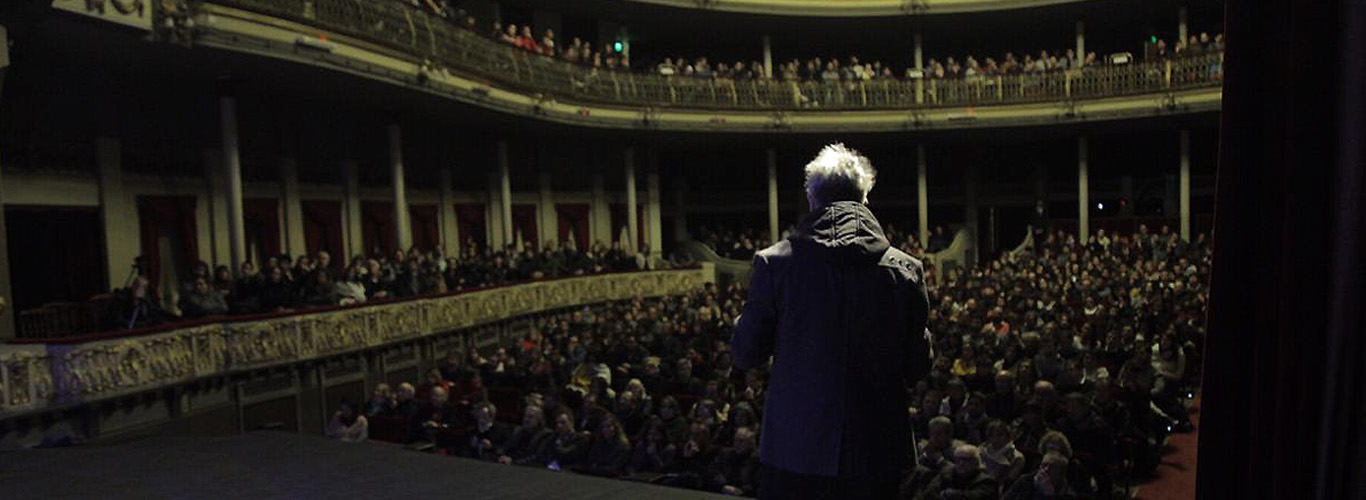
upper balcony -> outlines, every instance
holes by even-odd
[[[1053,124],[1149,117],[1217,110],[1221,97],[1222,53],[1156,61],[1098,65],[1062,71],[957,79],[885,79],[832,84],[672,77],[651,73],[616,71],[576,64],[509,46],[403,2],[358,2],[291,0],[212,0],[156,26],[169,38],[179,37],[200,45],[272,57],[338,70],[505,113],[569,125],[619,129],[724,132],[877,132]]]
[[[842,0],[836,3],[825,0],[629,0],[636,2],[680,8],[686,8],[741,13],[793,16],[843,17],[903,16],[913,14],[950,14],[1027,8],[1088,1],[1084,0]]]

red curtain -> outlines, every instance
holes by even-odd
[[[627,206],[623,203],[611,203],[609,207],[612,231],[608,245],[614,243],[618,240],[618,236],[627,225]],[[645,208],[643,204],[637,204],[637,248],[643,247],[646,243],[645,235]]]
[[[260,255],[250,255],[246,257],[260,263],[259,257],[271,255],[277,255],[281,252],[278,204],[278,200],[273,198],[246,198],[244,202],[244,228],[248,250],[254,246],[259,249]]]
[[[1361,498],[1366,490],[1366,433],[1361,429],[1366,417],[1366,265],[1366,111],[1366,3],[1358,1],[1268,2],[1232,0],[1224,3],[1227,26],[1211,272],[1209,290],[1195,498]]]
[[[589,246],[590,204],[575,203],[577,204],[556,204],[558,236],[559,243],[564,243],[572,236],[574,242],[579,250],[587,250]]]
[[[413,246],[424,251],[441,248],[439,216],[436,204],[410,204],[410,223]]]
[[[457,203],[455,207],[461,249],[465,248],[472,243],[479,248],[487,248],[487,236],[485,212],[484,204],[473,203],[463,204]]]
[[[367,255],[392,255],[396,248],[393,206],[392,202],[386,201],[361,201],[362,240],[363,250]]]
[[[521,233],[526,248],[539,247],[538,234],[537,214],[536,205],[532,204],[514,204],[511,206],[514,231]]]
[[[301,200],[301,207],[305,236],[306,251],[310,254],[315,254],[321,250],[328,251],[336,260],[344,256],[342,244],[342,226],[341,205],[339,201],[325,200]]]
[[[198,260],[197,227],[195,214],[196,198],[191,196],[137,196],[137,206],[139,219],[142,254],[148,269],[148,278],[155,288],[161,276],[160,264],[161,260],[159,241],[165,233],[179,233],[177,239],[171,243],[180,246],[182,259],[175,264],[183,270],[182,276],[187,275],[192,263]]]

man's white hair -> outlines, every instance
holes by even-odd
[[[841,142],[824,147],[814,159],[805,166],[805,185],[808,197],[817,206],[823,206],[835,201],[845,200],[866,203],[868,194],[874,186],[876,173],[870,161],[857,151],[846,147]]]

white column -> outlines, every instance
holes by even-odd
[[[543,247],[546,242],[556,242],[557,249],[563,242],[558,239],[558,221],[552,187],[552,175],[548,172],[543,172],[538,175],[539,187],[539,218],[538,229],[540,234],[539,238]]]
[[[118,139],[102,137],[96,141],[101,211],[106,252],[106,266],[110,289],[126,286],[134,259],[140,254],[140,230],[135,206],[127,196],[121,171],[121,144]]]
[[[637,204],[636,181],[634,159],[634,149],[628,146],[624,150],[624,166],[627,213],[628,242],[626,248],[629,253],[634,253],[638,251],[638,219]]]
[[[591,214],[590,230],[593,236],[593,243],[601,242],[609,245],[615,238],[612,234],[612,229],[610,219],[610,212],[605,191],[605,179],[603,173],[596,170],[592,175],[591,181],[592,197],[590,210]]]
[[[12,303],[10,270],[10,263],[8,257],[3,202],[4,181],[0,175],[0,296],[10,305],[0,308],[0,340],[14,338],[16,334],[15,312]],[[6,28],[0,24],[0,89],[2,89],[6,69],[9,65],[9,56],[8,47],[9,41]],[[5,376],[1,372],[0,377]]]
[[[1183,6],[1178,8],[1178,35],[1179,39],[1178,42],[1183,43],[1188,39],[1188,31],[1187,8]],[[1170,50],[1174,50],[1175,46],[1174,45],[1168,48]]]
[[[930,229],[928,223],[928,210],[927,167],[925,145],[917,145],[917,198],[918,232],[920,243],[922,248],[928,248],[930,233]]]
[[[913,57],[914,67],[917,69],[923,69],[923,46],[922,35],[916,32],[913,36]]]
[[[1186,241],[1190,241],[1191,219],[1190,168],[1190,130],[1181,130],[1180,135],[1180,160],[1179,183],[1179,193],[1180,237]]]
[[[348,252],[353,256],[362,254],[371,257],[378,257],[371,254],[373,248],[366,248],[363,239],[360,192],[359,187],[359,164],[353,160],[345,160],[341,163],[344,179],[343,220],[347,237]],[[306,250],[301,246],[301,253]]]
[[[208,228],[202,228],[209,235],[209,241],[200,244],[208,243],[209,254],[201,256],[203,260],[213,265],[234,265],[230,262],[231,248],[228,224],[230,216],[227,197],[228,187],[223,165],[224,155],[220,149],[205,149],[202,154],[206,181],[205,186],[204,206],[207,211]]]
[[[406,197],[405,177],[402,150],[401,130],[398,124],[390,124],[388,128],[389,142],[389,156],[391,168],[391,179],[393,190],[393,201],[396,248],[406,252],[412,245],[411,226],[409,208]]]
[[[5,185],[2,174],[0,174],[0,298],[5,299],[5,304],[0,307],[0,340],[15,338],[17,336],[16,313],[14,308],[10,274],[10,265],[7,242],[8,238],[3,207]],[[3,26],[0,26],[0,44],[7,44],[8,42]],[[2,79],[6,61],[5,57],[0,57],[0,79]],[[7,55],[6,49],[0,47],[0,56]],[[109,279],[113,280],[115,275],[111,274]]]
[[[767,149],[767,180],[768,202],[768,222],[770,237],[770,243],[776,244],[780,239],[779,223],[777,167],[776,150],[771,147]]]
[[[766,79],[773,79],[773,66],[771,46],[771,38],[766,34],[763,38],[763,55],[764,73]]]
[[[646,240],[650,248],[649,258],[653,261],[662,255],[662,225],[660,181],[657,162],[657,149],[650,147],[647,168],[647,207],[646,220],[648,228],[646,235]]]
[[[501,196],[501,178],[498,172],[490,172],[487,177],[487,195],[486,206],[487,234],[490,251],[499,251],[509,242],[504,240],[503,219]]]
[[[1084,21],[1079,20],[1076,22],[1075,47],[1077,60],[1074,62],[1080,62],[1085,61],[1086,53],[1084,29],[1085,26]]]
[[[504,244],[514,243],[514,231],[511,206],[512,206],[511,197],[508,144],[506,140],[500,140],[497,144],[498,160],[499,206]]]
[[[285,229],[284,248],[286,255],[298,255],[306,252],[304,229],[296,161],[289,158],[283,158],[280,162],[280,170],[282,209]],[[341,255],[333,257],[339,262],[349,262],[349,255]]]
[[[921,78],[916,79],[915,86],[915,98],[917,104],[924,102],[924,87],[923,83],[926,75],[924,76],[922,36],[920,33],[915,33],[913,37],[914,49],[913,55],[914,61],[914,66],[916,70],[921,71]]]
[[[17,334],[16,313],[14,308],[10,274],[10,264],[7,243],[8,237],[5,222],[3,206],[4,194],[4,186],[3,175],[0,175],[0,297],[6,301],[4,305],[0,307],[0,340],[15,338]],[[8,42],[2,27],[0,27],[0,45]],[[3,77],[3,65],[0,65],[0,78]],[[111,280],[115,279],[111,273]],[[1,54],[4,49],[0,49]]]
[[[450,168],[442,168],[439,173],[439,179],[440,187],[438,215],[440,223],[441,237],[441,246],[443,254],[447,256],[458,255],[460,250],[460,238],[457,218],[454,206],[454,196],[452,182],[453,175]]]
[[[1086,137],[1080,137],[1078,141],[1078,148],[1077,152],[1078,160],[1078,231],[1079,243],[1084,245],[1089,237],[1089,183],[1088,146]]]
[[[235,276],[239,269],[239,265],[246,255],[243,215],[243,202],[240,157],[238,146],[237,121],[234,97],[224,94],[220,99],[224,175],[226,179],[228,208],[228,232],[230,268]]]

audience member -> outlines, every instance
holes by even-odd
[[[345,442],[360,442],[368,439],[368,420],[366,416],[359,413],[350,402],[343,400],[340,404],[338,409],[333,415],[327,429],[327,435]]]

